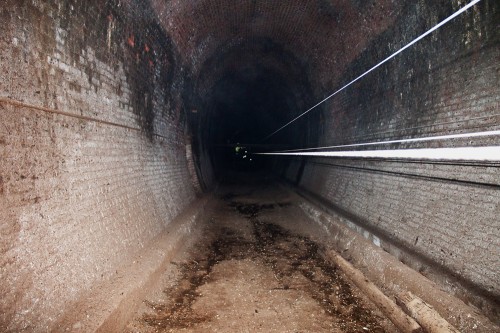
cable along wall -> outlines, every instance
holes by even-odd
[[[499,12],[499,5],[491,1],[470,2],[470,8],[407,50],[349,86],[310,112],[321,112],[323,121],[317,128],[321,142],[314,146],[306,143],[300,148],[269,152],[281,160],[286,159],[290,164],[285,172],[287,179],[298,183],[301,188],[329,203],[330,207],[379,239],[382,247],[425,275],[440,283],[445,289],[481,308],[493,318],[498,318],[498,297],[500,292],[496,278],[500,273],[497,261],[500,245],[498,236],[500,205],[499,170],[500,162],[499,65],[498,61],[500,36],[495,22]],[[409,4],[392,27],[373,41],[363,53],[346,68],[344,82],[351,82],[385,54],[392,54],[408,43],[403,43],[388,53],[388,46],[399,40],[413,40],[415,30],[425,31],[463,7],[457,4]],[[301,117],[287,127],[296,131],[301,129]]]

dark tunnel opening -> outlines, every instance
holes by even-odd
[[[252,172],[253,171],[260,171],[267,166],[270,160],[253,154],[261,151],[264,147],[264,138],[276,128],[286,121],[287,115],[295,113],[298,108],[293,93],[279,74],[261,67],[257,66],[249,66],[228,73],[217,82],[214,88],[208,109],[212,115],[205,125],[207,128],[207,139],[210,144],[209,148],[215,173],[219,179],[227,170]],[[265,143],[275,145],[275,147],[283,145],[278,137],[274,142]]]
[[[284,170],[290,161],[256,154],[260,152],[290,149],[302,144],[314,144],[318,139],[318,132],[312,124],[318,124],[320,112],[313,113],[269,138],[268,135],[302,112],[314,102],[314,96],[307,74],[308,63],[300,62],[293,53],[281,45],[267,39],[250,39],[236,44],[226,50],[222,50],[206,61],[200,73],[197,84],[197,103],[201,106],[191,117],[191,128],[195,134],[193,139],[198,175],[202,182],[210,183],[206,179],[208,174],[213,175],[217,183],[228,177],[244,180],[249,174],[268,174],[276,170]]]

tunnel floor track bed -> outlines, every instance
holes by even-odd
[[[181,258],[175,259],[163,290],[155,292],[146,299],[133,320],[128,323],[125,332],[355,332],[397,332],[396,328],[345,276],[340,269],[325,259],[323,247],[311,237],[305,236],[303,219],[307,219],[287,192],[275,186],[261,184],[243,187],[224,186],[213,209],[206,214],[201,239]]]

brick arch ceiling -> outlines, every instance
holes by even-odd
[[[297,60],[305,64],[309,78],[313,82],[316,93],[320,95],[333,88],[346,66],[363,51],[369,41],[382,32],[391,24],[400,11],[399,4],[390,0],[307,0],[303,1],[289,0],[272,1],[264,0],[200,0],[196,1],[176,0],[151,0],[151,6],[161,25],[171,37],[185,66],[189,69],[195,80],[209,60],[221,50],[228,49],[249,40],[268,40],[294,55]],[[213,83],[207,82],[208,86],[215,83],[218,77],[213,75]],[[266,54],[258,54],[262,58]]]

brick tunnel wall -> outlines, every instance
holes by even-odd
[[[355,1],[345,0],[267,1],[60,0],[6,0],[0,6],[0,17],[4,30],[0,37],[0,187],[1,245],[0,325],[30,330],[32,323],[50,328],[64,310],[102,279],[111,279],[127,257],[148,244],[193,198],[200,187],[210,189],[213,179],[208,146],[210,93],[223,76],[251,62],[259,71],[273,71],[290,89],[296,107],[280,120],[289,119],[398,48],[463,5],[463,0],[399,2],[389,0]],[[499,292],[495,277],[499,275],[498,211],[500,206],[498,168],[491,165],[451,165],[372,161],[368,162],[310,159],[304,167],[292,158],[284,175],[354,221],[385,249],[491,315]],[[486,0],[444,28],[283,132],[281,137],[301,146],[341,144],[499,129],[498,58],[498,2]],[[455,140],[443,145],[462,146],[470,142]],[[487,145],[495,142],[474,139],[474,145]],[[438,147],[444,143],[429,142],[425,147]],[[396,144],[390,148],[422,147]]]
[[[352,160],[313,158],[307,161],[299,185],[327,202],[330,207],[350,219],[376,243],[423,274],[441,283],[444,288],[498,318],[500,291],[498,281],[500,275],[499,252],[500,180],[497,163],[450,163]],[[488,131],[500,129],[499,62],[500,57],[498,21],[500,12],[498,2],[484,1],[474,8],[344,91],[325,104],[322,111],[323,122],[320,127],[320,146],[326,146]],[[458,9],[458,2],[404,5],[400,18],[386,31],[373,40],[347,67],[340,82],[348,82],[431,27]],[[486,146],[498,144],[498,138],[480,138],[385,145],[354,149],[387,149]],[[286,171],[288,179],[296,182],[301,161],[297,158]]]
[[[186,165],[185,130],[180,93],[183,84],[176,61],[177,57],[165,36],[152,20],[146,8],[118,2],[86,1],[15,1],[3,1],[0,7],[2,33],[0,37],[0,231],[0,329],[48,331],[58,317],[95,284],[115,277],[124,261],[149,243],[194,197],[195,192]]]

